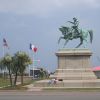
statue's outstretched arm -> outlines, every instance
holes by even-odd
[[[69,21],[68,20],[69,23],[74,24],[76,23]]]

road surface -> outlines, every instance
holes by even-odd
[[[0,100],[100,100],[100,92],[0,92]]]

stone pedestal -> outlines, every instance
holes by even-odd
[[[60,49],[56,54],[56,55],[58,59],[58,70],[57,68],[55,75],[53,75],[59,79],[70,80],[83,80],[96,79],[96,77],[92,71],[91,69],[90,58],[91,54],[92,56],[92,52],[88,49]]]
[[[100,88],[100,80],[96,78],[95,74],[93,72],[91,67],[90,58],[92,54],[92,52],[88,49],[60,49],[57,53],[56,51],[56,55],[58,59],[58,67],[55,73],[51,78],[63,79],[63,81],[59,81],[54,85],[55,84],[48,85],[48,81],[50,80],[44,80],[37,82],[36,83],[34,86],[46,87],[50,86],[48,87],[55,87],[76,88]]]

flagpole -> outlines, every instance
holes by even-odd
[[[5,78],[4,72],[5,74],[5,69],[2,70],[3,76]],[[3,47],[3,55],[2,55],[4,58],[4,44]]]
[[[31,67],[30,66],[32,65],[29,65],[29,70],[28,68],[29,76],[30,78],[30,71]],[[31,56],[31,52],[29,48],[28,53],[30,57],[31,58],[30,54]]]
[[[29,53],[30,57],[32,60],[33,63],[33,55],[31,51],[32,49],[32,44],[30,42],[29,47]],[[30,65],[29,66],[29,76],[31,76],[31,67],[33,71],[33,66],[32,68],[33,65],[34,64]]]
[[[34,52],[33,54],[33,59],[32,57],[33,65],[32,69],[33,71],[33,80],[34,78],[34,59],[35,61],[34,56]]]
[[[37,49],[34,45],[30,43],[30,50],[34,51],[33,52],[32,57],[33,64],[32,68],[33,72],[33,80],[35,75],[34,73],[35,67],[34,69],[35,65],[35,54],[37,50]]]
[[[32,52],[31,51],[33,49],[33,45],[30,43],[29,49],[30,48],[30,54],[33,56],[31,56],[33,64],[32,63],[32,67],[30,65],[29,68],[29,74],[30,74],[31,74],[30,71],[32,69],[33,75],[32,73],[33,79],[34,79],[34,61],[33,63],[34,59],[34,53]],[[29,75],[30,76],[32,75]]]
[[[7,47],[8,49],[8,51],[6,52],[10,53],[9,48],[8,44],[5,38],[3,38],[3,58],[5,55],[5,47]],[[5,70],[4,68],[4,73],[7,72],[7,67]]]
[[[4,56],[4,45],[3,47],[3,58]]]

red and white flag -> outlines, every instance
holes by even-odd
[[[30,43],[30,50],[35,51],[33,52],[37,52],[37,47],[34,45]]]

